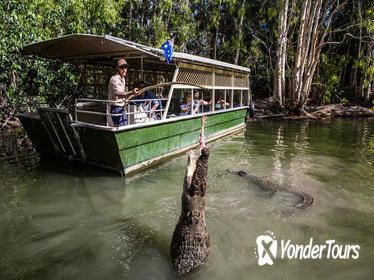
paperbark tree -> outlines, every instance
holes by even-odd
[[[358,1],[359,14],[361,18],[360,25],[360,38],[359,36],[360,48],[363,41],[362,54],[362,57],[360,52],[361,60],[359,66],[361,71],[361,75],[359,85],[359,90],[358,94],[364,101],[366,104],[370,100],[373,95],[374,89],[374,1],[370,4],[366,2],[365,12],[362,11],[362,1]],[[365,19],[362,19],[363,14],[366,14]]]
[[[287,42],[288,20],[288,16],[287,18],[288,10],[289,0],[281,1],[278,1],[279,14],[278,19],[278,31],[277,56],[277,60],[275,69],[274,74],[274,97],[276,101],[280,107],[284,107],[285,94],[286,86],[286,71],[287,49]]]
[[[212,20],[210,25],[211,37],[210,41],[209,54],[210,58],[217,59],[217,43],[219,32],[219,25],[221,13],[222,0],[217,1],[219,2],[213,1],[212,8]]]
[[[239,8],[239,12],[238,12],[240,17],[238,29],[238,45],[236,51],[235,59],[234,60],[234,64],[238,64],[242,41],[243,33],[243,24],[245,9],[245,0],[242,0],[240,10]]]
[[[274,98],[280,107],[289,106],[294,112],[301,113],[305,112],[304,108],[307,102],[311,91],[313,78],[319,62],[322,49],[327,42],[326,38],[330,31],[333,18],[344,6],[348,0],[338,1],[340,0],[305,0],[301,1],[293,0],[290,5],[288,0],[278,2],[279,11],[278,20],[278,37],[276,63],[276,67],[274,73]],[[298,23],[298,33],[289,33],[290,22]],[[285,104],[286,87],[291,88],[289,104]],[[286,80],[286,63],[293,63],[289,70],[290,79]],[[287,54],[291,50],[296,54],[294,60],[288,59]],[[300,14],[294,12],[296,8],[300,10]],[[294,43],[293,36],[296,35],[296,44]],[[288,11],[289,6],[293,7],[291,12]],[[290,13],[295,16],[289,17]]]

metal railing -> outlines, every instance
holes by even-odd
[[[110,127],[112,123],[112,116],[119,116],[126,115],[128,125],[153,121],[161,120],[163,116],[166,112],[166,109],[162,108],[162,104],[154,110],[151,109],[154,102],[159,102],[159,104],[163,101],[168,100],[165,98],[147,99],[125,100],[125,99],[113,101],[114,100],[87,99],[89,98],[77,98],[75,101],[74,120],[77,121],[89,123],[94,123],[87,121],[79,121],[79,113],[87,114],[90,115],[105,116],[105,126]],[[112,105],[118,104],[119,103],[123,103],[124,113],[112,114],[110,109]],[[83,110],[79,108],[86,108],[90,107],[93,109],[99,109],[99,111],[91,110]],[[147,102],[149,102],[149,105],[145,106],[142,105]],[[85,102],[85,104],[80,104],[81,102]],[[105,110],[105,112],[101,112],[100,110]]]

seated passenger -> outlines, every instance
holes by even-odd
[[[212,102],[208,102],[202,99],[200,99],[200,95],[199,91],[195,90],[194,91],[194,102],[195,104],[196,102],[195,109],[194,113],[199,113],[200,106],[201,107],[202,107],[206,105],[210,105],[211,103]]]
[[[195,114],[199,113],[199,111],[200,107],[206,105],[210,105],[211,103],[212,102],[208,102],[202,99],[200,99],[200,95],[199,91],[195,90],[194,92],[193,109],[194,110],[193,113]],[[180,117],[181,116],[189,115],[191,111],[190,112],[191,102],[191,95],[189,94],[187,95],[186,96],[186,100],[185,104],[181,105],[180,113]]]
[[[222,93],[218,93],[215,106],[216,106],[216,110],[220,110],[225,108],[225,105],[226,103],[226,109],[229,105],[230,106],[229,102],[225,101],[227,102],[225,103],[224,96]]]
[[[191,112],[191,96],[189,93],[185,98],[185,104],[182,104],[180,107],[180,116],[186,116],[190,114]],[[194,113],[198,112],[199,106],[199,104],[195,102],[193,102],[193,107]]]
[[[136,105],[141,106],[143,107],[144,111],[148,111],[151,113],[157,109],[159,110],[162,109],[162,105],[161,101],[155,100],[151,100],[156,98],[151,92],[147,91],[145,91],[138,95],[132,99]],[[145,86],[145,82],[141,81],[137,83],[137,90],[142,90]],[[161,115],[159,114],[155,114],[159,117]],[[138,100],[140,101],[135,101]]]

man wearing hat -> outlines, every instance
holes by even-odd
[[[111,104],[111,111],[110,109],[111,114],[121,114],[123,115],[112,116],[113,123],[115,127],[127,125],[127,119],[124,113],[124,103],[121,99],[127,97],[132,94],[137,94],[137,89],[130,91],[125,92],[125,82],[126,84],[125,77],[126,77],[128,64],[125,59],[119,59],[117,62],[117,74],[111,77],[108,88],[108,100],[116,101],[118,100],[120,101]]]

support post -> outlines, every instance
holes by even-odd
[[[191,100],[190,98],[191,102],[191,106],[190,104],[191,110],[190,108],[191,112],[190,114],[192,115],[196,114],[194,112],[194,101],[193,97],[194,93],[193,95],[193,90],[191,87],[191,94],[190,92],[191,96]]]
[[[174,87],[174,85],[171,85],[170,88],[168,95],[168,99],[165,111],[163,115],[162,116],[162,120],[165,120],[167,116],[170,105],[171,99],[173,93]],[[179,68],[180,67],[176,66],[176,69],[173,76],[172,82],[176,82],[179,70]]]

